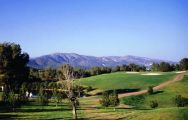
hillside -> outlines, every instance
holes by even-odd
[[[79,80],[79,84],[86,86],[90,86],[96,89],[105,90],[111,90],[115,89],[122,90],[122,92],[126,90],[141,90],[146,89],[150,86],[155,86],[161,83],[169,80],[175,77],[177,74],[173,72],[162,73],[158,73],[161,75],[144,75],[148,73],[130,73],[122,72],[118,72],[116,73],[106,74],[95,76],[94,76],[87,78],[83,78]]]
[[[89,68],[97,66],[102,66],[111,67],[119,65],[134,63],[139,65],[143,65],[147,67],[148,67],[153,63],[158,63],[164,60],[152,59],[144,57],[132,56],[131,55],[125,56],[112,56],[100,57],[81,55],[73,53],[55,53],[57,54],[52,54],[39,57],[30,59],[30,61],[28,65],[31,67],[42,69],[51,67],[52,68],[57,68],[63,64],[69,64],[73,66],[74,67]],[[174,63],[176,62],[167,61],[167,62]]]

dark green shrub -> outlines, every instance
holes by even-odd
[[[180,95],[177,95],[174,100],[175,103],[177,107],[184,107],[187,103],[188,105],[188,99],[185,98]]]
[[[102,106],[107,107],[110,105],[109,94],[108,92],[103,92],[102,97],[103,98],[99,101]]]
[[[153,108],[157,108],[158,107],[158,103],[155,99],[155,101],[151,101],[150,103],[150,107]]]
[[[114,111],[115,111],[115,107],[119,105],[120,102],[118,96],[117,92],[114,90],[113,93],[112,92],[109,96],[110,104],[110,106],[114,107]]]
[[[111,106],[114,107],[114,111],[115,109],[115,107],[119,105],[120,102],[118,96],[117,92],[114,90],[112,93],[108,91],[104,92],[103,91],[102,97],[103,98],[99,101],[102,106],[107,107]]]
[[[88,93],[89,92],[93,90],[94,89],[90,86],[89,85],[86,89]]]
[[[153,94],[154,90],[153,92],[153,88],[154,87],[150,86],[148,88],[148,94],[151,94],[149,95]]]

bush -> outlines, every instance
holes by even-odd
[[[115,112],[115,107],[119,105],[120,102],[118,96],[117,92],[114,90],[112,94],[110,94],[109,98],[110,104],[113,108],[114,106],[114,110]]]
[[[157,108],[158,107],[158,103],[155,99],[155,101],[151,101],[150,103],[150,107],[153,108]]]
[[[114,111],[115,109],[115,107],[118,106],[120,101],[119,100],[117,92],[114,90],[111,94],[109,91],[103,92],[102,97],[103,98],[99,101],[102,106],[107,107],[111,106],[114,107]]]
[[[174,100],[175,103],[177,107],[184,107],[186,103],[187,104],[188,103],[188,99],[185,98],[180,95],[177,95]]]
[[[102,106],[107,107],[110,105],[109,94],[108,92],[103,92],[102,97],[103,98],[99,101]]]
[[[154,90],[153,92],[153,88],[154,87],[150,86],[148,88],[148,94],[151,94],[149,95],[153,94]]]
[[[88,93],[89,92],[93,90],[94,89],[90,86],[89,85],[86,89]]]

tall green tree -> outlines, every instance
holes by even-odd
[[[171,67],[169,63],[165,62],[161,62],[160,64],[160,68],[159,66],[161,72],[166,72],[171,71]]]
[[[183,58],[180,62],[180,69],[183,70],[188,70],[188,58]]]
[[[20,45],[13,43],[0,43],[0,82],[4,87],[6,92],[7,90],[8,92],[18,90],[16,89],[20,88],[21,84],[28,79],[29,71],[29,67],[28,69],[27,64],[29,61],[29,55],[26,53],[22,53]]]
[[[161,66],[157,63],[153,63],[151,67],[151,71],[159,71],[159,68]]]

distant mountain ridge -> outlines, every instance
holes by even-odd
[[[99,57],[91,56],[81,55],[74,53],[56,53],[54,54],[44,55],[44,56],[33,58],[30,59],[28,66],[35,68],[42,69],[51,67],[52,68],[57,68],[64,64],[69,64],[73,66],[74,67],[78,67],[88,69],[92,67],[99,66],[113,67],[119,65],[134,63],[139,65],[143,65],[147,67],[151,66],[153,62],[154,63],[159,63],[165,60],[152,59],[144,57],[132,56],[133,55],[121,56],[113,56]],[[177,62],[167,61],[165,61],[170,63],[172,64]]]

